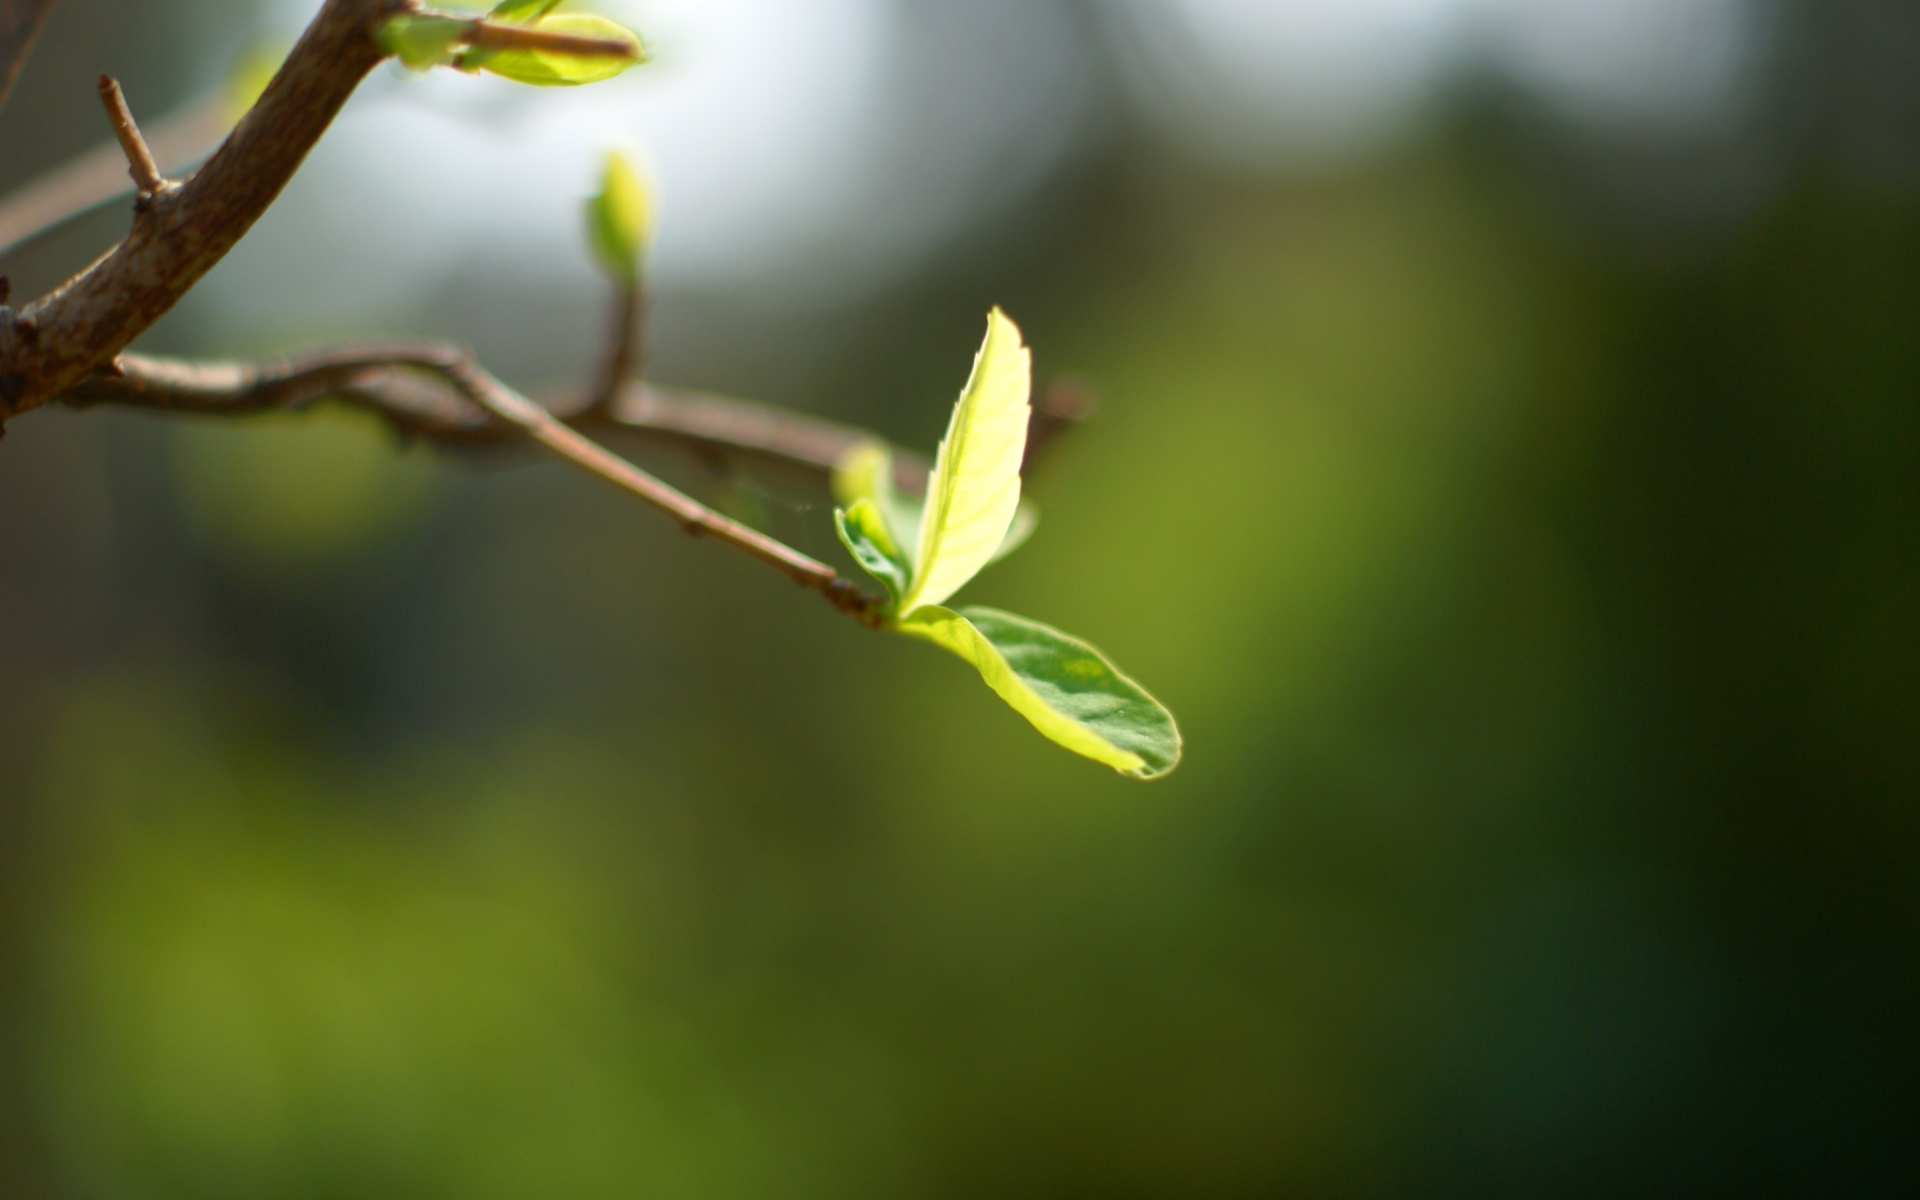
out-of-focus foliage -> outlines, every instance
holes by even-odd
[[[1035,211],[1005,217],[1017,255],[953,266],[833,321],[862,334],[802,378],[768,365],[766,397],[869,424],[902,445],[932,445],[988,303],[1020,314],[1044,381],[1067,369],[1099,386],[1102,408],[1029,475],[1047,516],[1029,548],[971,584],[981,603],[1041,614],[1112,649],[1179,713],[1195,752],[1166,782],[1143,789],[1056,751],[924,648],[873,635],[587,480],[518,459],[422,460],[315,430],[303,485],[356,516],[292,573],[277,564],[299,540],[220,531],[292,484],[295,433],[56,410],[14,422],[0,448],[0,984],[0,1181],[22,1196],[724,1197],[1905,1194],[1916,1180],[1912,1117],[1920,1103],[1920,749],[1920,191],[1825,151],[1782,160],[1776,196],[1715,231],[1641,229],[1581,186],[1572,145],[1485,108],[1364,169],[1310,180],[1218,178],[1129,137]],[[836,553],[822,488],[674,458],[691,487],[756,503],[773,530],[817,554]],[[710,320],[697,298],[662,296],[661,340]],[[219,331],[181,325],[163,336],[220,352]],[[400,472],[361,510],[368,468]],[[728,340],[728,365],[768,351]]]
[[[1003,543],[1019,503],[1021,487],[1020,471],[1030,415],[1031,356],[1014,324],[997,309],[989,315],[989,329],[938,449],[913,552],[913,574],[901,602],[902,616],[910,616],[920,605],[941,605],[985,566]]]

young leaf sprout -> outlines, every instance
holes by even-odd
[[[875,442],[850,451],[835,473],[835,495],[849,507],[835,510],[836,529],[857,563],[885,587],[889,598],[883,627],[942,646],[975,666],[989,686],[1048,739],[1136,779],[1155,779],[1174,769],[1181,756],[1181,737],[1170,713],[1091,645],[1038,622],[982,606],[952,610],[942,605],[980,570],[1018,546],[1034,524],[1033,510],[1022,503],[1020,470],[1030,415],[1030,356],[1014,323],[996,308],[989,316],[987,334],[938,452],[923,506],[917,510],[893,491],[891,453]]]

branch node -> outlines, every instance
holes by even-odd
[[[838,576],[820,588],[826,599],[842,612],[852,617],[868,628],[878,630],[883,626],[885,619],[883,605],[879,597],[866,592],[850,581]]]
[[[132,114],[119,84],[112,76],[102,73],[97,86],[117,138],[130,164],[129,172],[135,183],[142,209],[152,197],[176,186],[163,175]]]

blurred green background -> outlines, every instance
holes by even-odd
[[[1093,96],[1072,153],[909,267],[826,306],[764,302],[685,276],[657,298],[656,372],[862,423],[930,450],[992,303],[1022,322],[1042,377],[1079,376],[1102,400],[1032,481],[1045,516],[1034,542],[967,593],[1091,638],[1179,714],[1188,759],[1165,783],[1138,786],[1044,743],[949,657],[865,630],[597,483],[526,455],[440,456],[338,413],[227,424],[44,410],[8,427],[0,473],[0,1189],[23,1197],[1135,1197],[1909,1194],[1920,1168],[1920,28],[1900,3],[1771,4],[1744,117],[1688,139],[1564,119],[1481,61],[1423,93],[1398,131],[1339,154],[1202,154],[1126,91],[1134,60],[1101,24],[1119,4],[1063,4]],[[216,79],[249,6],[65,0],[0,127],[0,173],[12,186],[102,138],[91,73],[106,67],[158,108]],[[503,279],[489,308],[451,282],[395,333],[457,335],[527,388],[586,370],[602,315],[591,281],[553,305]],[[663,457],[676,479],[813,553],[836,553],[820,487]],[[247,354],[326,342],[340,327],[247,328],[189,305],[144,346]],[[118,205],[7,256],[19,293],[50,285],[125,227]]]

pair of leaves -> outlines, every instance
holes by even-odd
[[[889,599],[887,628],[944,647],[972,664],[996,693],[1054,742],[1134,778],[1155,779],[1173,769],[1181,755],[1181,739],[1171,714],[1091,645],[1040,623],[988,608],[949,609],[944,603],[984,567],[1018,547],[1036,522],[1033,508],[1022,501],[1020,471],[1030,413],[1031,359],[1015,324],[996,308],[989,316],[987,335],[937,454],[924,504],[918,508],[894,490],[891,456],[884,446],[864,443],[845,456],[835,474],[837,532],[856,562],[886,588]]]
[[[624,44],[625,51],[615,54],[591,54],[544,48],[494,48],[471,45],[481,23],[465,18],[432,12],[396,15],[383,23],[376,34],[380,45],[410,69],[423,70],[442,64],[468,71],[482,70],[531,86],[576,86],[609,79],[646,59],[645,48],[636,34],[609,19],[588,13],[553,13],[561,0],[506,0],[489,13],[485,22],[497,26],[517,26],[547,33]]]

